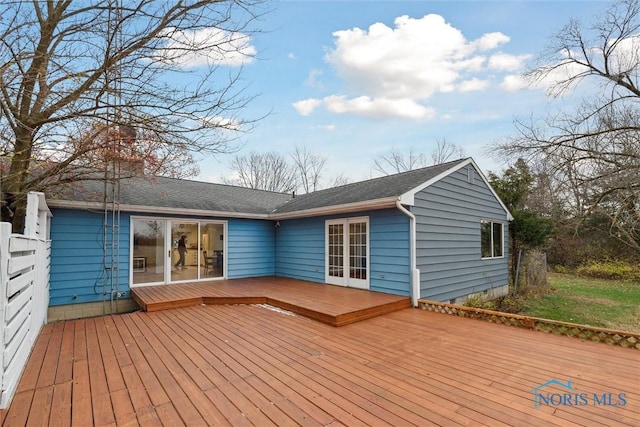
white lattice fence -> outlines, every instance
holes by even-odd
[[[49,296],[49,273],[50,243],[48,239],[48,230],[50,214],[42,195],[38,193],[30,193],[25,230],[25,235],[11,233],[11,224],[0,222],[0,320],[2,324],[0,329],[0,371],[1,387],[0,408],[4,408],[10,403],[25,365],[34,343],[46,319]]]

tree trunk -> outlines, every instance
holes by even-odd
[[[16,141],[14,153],[11,159],[11,163],[8,175],[5,178],[3,184],[3,197],[4,201],[1,212],[2,216],[2,221],[11,222],[13,233],[22,233],[24,229],[28,187],[28,181],[32,148],[32,144],[33,134],[25,125],[16,130]]]

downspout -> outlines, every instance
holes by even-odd
[[[414,215],[401,204],[400,200],[396,200],[396,207],[407,216],[409,217],[410,221],[410,265],[411,271],[412,293],[412,305],[417,308],[418,305],[418,300],[420,296],[420,272],[416,266],[416,219]]]

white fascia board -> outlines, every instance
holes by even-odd
[[[415,202],[415,195],[419,192],[423,190],[428,187],[460,169],[465,166],[474,162],[470,157],[451,168],[443,172],[418,186],[403,194],[399,198],[401,203],[405,205],[409,205],[413,206]]]
[[[269,216],[270,219],[277,220],[293,219],[316,216],[322,216],[336,214],[341,214],[366,210],[382,209],[396,207],[397,197],[387,197],[389,198],[378,199],[360,202],[317,208],[277,214],[273,214]]]
[[[177,215],[185,215],[207,217],[216,217],[252,219],[270,219],[269,214],[261,214],[237,212],[216,211],[197,209],[192,209],[176,208],[136,205],[120,204],[120,211],[126,212],[158,214]],[[93,210],[104,210],[104,203],[100,202],[84,202],[57,200],[49,200],[49,206],[55,208]]]
[[[365,210],[369,210],[389,208],[396,206],[397,197],[386,198],[353,203],[298,211],[288,213],[274,214],[253,214],[238,212],[230,212],[159,207],[136,205],[120,205],[120,210],[128,212],[176,215],[188,215],[210,217],[221,217],[271,220],[292,219],[305,217],[318,216],[355,212]],[[50,200],[49,205],[54,208],[93,210],[104,210],[104,204],[101,202],[85,202],[58,200]]]
[[[510,212],[490,184],[487,178],[472,158],[469,158],[436,176],[422,184],[401,195],[399,199],[402,204],[414,206],[415,200],[415,195],[426,188],[435,183],[468,165],[471,164],[496,199],[504,210],[507,216],[507,220],[511,221],[514,219]]]

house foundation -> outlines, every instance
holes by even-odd
[[[51,306],[48,309],[48,315],[47,320],[49,323],[59,321],[95,317],[110,314],[117,314],[132,312],[140,308],[132,298],[117,300],[113,305],[114,310],[113,313],[110,310],[110,302],[96,302]]]
[[[497,287],[491,288],[481,292],[474,293],[464,296],[453,299],[449,301],[449,303],[459,305],[463,305],[469,300],[478,298],[485,301],[496,299],[505,296],[509,293],[509,285],[504,285]]]

